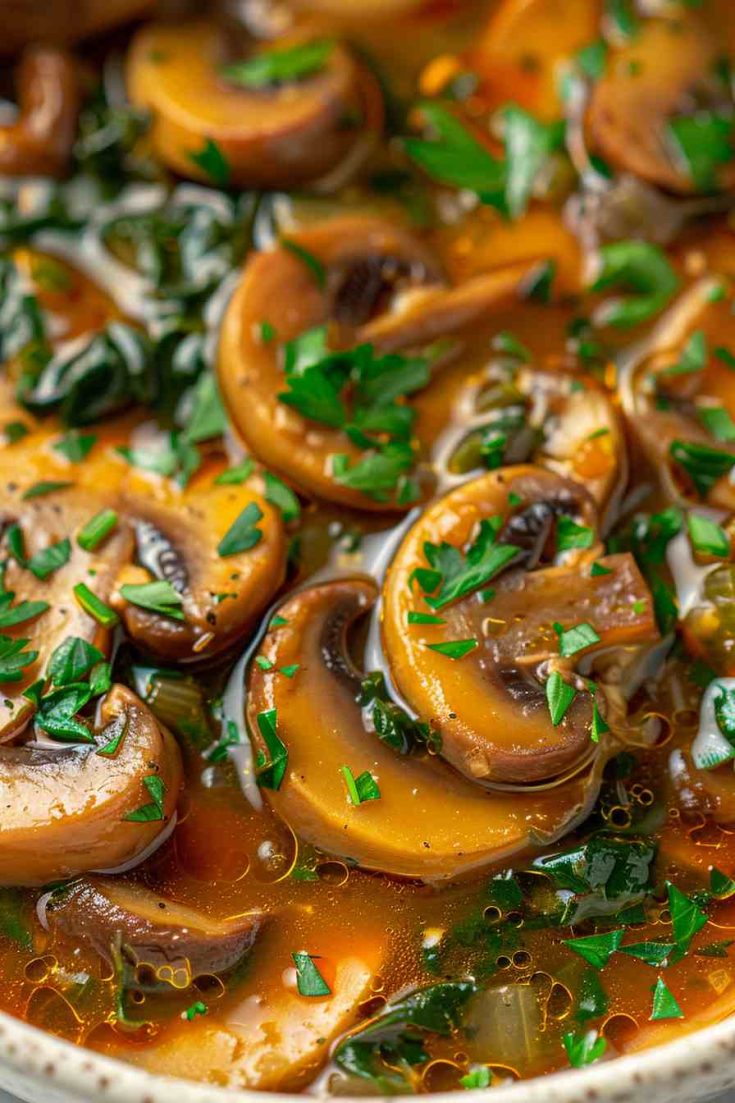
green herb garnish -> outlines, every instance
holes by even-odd
[[[182,605],[182,597],[168,580],[156,580],[148,583],[138,584],[123,584],[120,588],[120,594],[128,602],[145,610],[180,621],[186,620]]]

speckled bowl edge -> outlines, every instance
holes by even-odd
[[[300,1096],[230,1090],[153,1075],[129,1065],[85,1050],[0,1013],[0,1086],[30,1103],[263,1103],[264,1098],[276,1103],[293,1103]],[[735,1016],[726,1021],[685,1036],[666,1045],[581,1070],[569,1071],[473,1094],[475,1103],[559,1103],[639,1103],[659,1093],[666,1103],[697,1103],[735,1084]],[[456,1103],[457,1095],[434,1095],[434,1103]]]

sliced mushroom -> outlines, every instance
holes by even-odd
[[[60,50],[45,46],[35,46],[23,55],[18,74],[19,117],[15,123],[0,127],[0,176],[61,176],[66,169],[72,152],[80,96],[76,71],[72,59]]]
[[[561,65],[598,37],[602,5],[600,0],[504,0],[492,16],[473,53],[474,68],[484,79],[494,102],[505,103],[511,99],[544,118],[558,118],[562,111],[559,93],[559,70]]]
[[[729,510],[735,509],[735,489],[731,480],[727,456],[731,455],[735,466],[735,448],[727,427],[728,418],[735,418],[735,375],[727,362],[728,350],[735,347],[735,321],[727,302],[713,301],[712,291],[716,284],[712,278],[704,278],[687,291],[660,324],[630,367],[630,387],[623,385],[623,398],[633,431],[652,469],[660,478],[665,491],[672,500],[684,503],[704,500],[710,505]],[[701,446],[719,455],[720,463],[703,471],[701,480],[697,472],[696,449]],[[719,418],[724,417],[724,429],[712,419],[712,411],[721,411]],[[686,452],[695,450],[694,461]]]
[[[116,868],[141,858],[164,832],[174,813],[183,775],[177,745],[138,698],[123,686],[115,685],[103,700],[94,743],[64,748],[33,743],[0,747],[0,885],[43,885],[73,877],[92,870]],[[130,820],[130,816],[151,803],[151,794],[144,780],[153,776],[162,782],[160,808],[149,817]]]
[[[278,610],[287,623],[268,634],[260,651],[274,669],[251,668],[248,690],[248,719],[252,732],[258,732],[257,715],[265,710],[276,709],[278,735],[288,750],[288,769],[279,790],[264,790],[271,804],[300,837],[331,853],[349,858],[366,868],[431,882],[456,877],[553,840],[586,814],[599,783],[596,767],[553,788],[524,793],[483,792],[433,757],[400,758],[367,729],[356,701],[361,679],[348,658],[347,632],[355,620],[368,612],[378,596],[374,584],[365,580],[348,580],[317,586],[298,593]],[[381,798],[355,806],[350,802],[341,769],[346,763],[356,776],[368,770],[378,783]],[[302,666],[293,678],[284,678],[277,670],[296,662]]]
[[[215,919],[201,911],[159,895],[139,884],[111,878],[93,878],[77,882],[52,894],[45,910],[45,921],[50,931],[91,945],[98,954],[110,962],[113,958],[112,948],[121,943],[137,963],[152,966],[163,981],[176,973],[176,987],[183,988],[199,976],[223,974],[234,968],[251,948],[262,924],[263,912],[255,911],[224,920]]]
[[[332,457],[343,453],[352,464],[365,455],[343,430],[309,421],[278,399],[284,388],[281,347],[305,332],[332,321],[336,349],[369,342],[383,352],[428,345],[438,336],[452,334],[500,309],[514,298],[528,264],[481,276],[461,286],[447,288],[435,257],[412,233],[381,218],[352,216],[337,218],[294,236],[293,242],[317,261],[325,271],[324,287],[319,286],[310,267],[286,245],[251,257],[223,321],[218,366],[221,391],[235,425],[250,449],[271,468],[281,472],[308,492],[361,509],[406,509],[398,500],[377,501],[362,491],[339,484],[332,470]],[[277,341],[263,341],[261,324],[267,323],[275,330]]]
[[[592,380],[582,381],[572,374],[540,370],[534,367],[510,365],[501,358],[485,368],[461,390],[454,407],[452,422],[440,439],[436,461],[448,468],[444,479],[449,483],[466,479],[467,472],[483,470],[485,457],[493,439],[502,441],[502,455],[505,463],[517,463],[533,458],[534,462],[582,483],[598,505],[601,529],[606,529],[613,518],[627,481],[628,463],[622,421],[610,396]]]
[[[87,613],[74,598],[73,588],[82,581],[88,583],[102,602],[108,602],[120,570],[132,557],[134,546],[132,530],[123,521],[100,547],[91,552],[82,550],[75,537],[90,519],[109,505],[109,499],[102,493],[63,484],[59,489],[23,501],[23,495],[43,480],[33,478],[34,466],[25,465],[26,454],[9,450],[0,461],[0,522],[7,537],[12,525],[20,535],[24,554],[22,563],[14,556],[8,560],[4,578],[5,587],[14,595],[11,609],[22,608],[22,602],[45,602],[49,607],[32,618],[2,629],[3,634],[17,640],[27,640],[27,651],[37,653],[37,658],[22,670],[22,679],[4,684],[0,709],[0,742],[15,735],[29,720],[33,711],[30,701],[22,696],[23,689],[43,675],[47,661],[54,650],[68,638],[77,636],[106,652],[110,633]],[[38,557],[53,547],[62,548],[68,540],[68,561],[40,579],[31,568]],[[49,472],[42,455],[37,455],[36,470]]]
[[[358,945],[341,931],[327,930],[323,941],[332,979],[330,996],[317,999],[303,997],[283,982],[284,961],[278,958],[255,964],[255,976],[259,990],[268,994],[244,996],[214,1022],[205,1018],[182,1024],[171,1024],[153,1044],[131,1048],[114,1041],[103,1046],[104,1051],[161,1074],[216,1084],[230,1089],[295,1090],[304,1087],[317,1068],[324,1063],[334,1040],[354,1025],[360,1005],[373,995],[386,950],[384,933],[362,930]]]
[[[0,45],[0,54],[7,55],[16,53],[25,46],[42,42],[69,43],[106,30],[111,27],[137,17],[152,7],[152,0],[54,0],[53,4],[39,4],[34,0],[19,0],[13,5],[12,18],[6,20]]]
[[[150,481],[134,474],[126,479],[120,495],[121,508],[135,525],[139,565],[129,565],[119,573],[111,604],[120,612],[128,633],[149,651],[171,661],[209,657],[230,647],[254,621],[285,577],[286,550],[284,529],[277,511],[254,490],[242,485],[216,485],[212,467],[197,474],[183,491],[169,482],[159,483],[152,494]],[[157,578],[167,580],[181,596],[184,620],[158,615],[127,601],[119,588],[125,584],[141,584]],[[220,554],[221,541],[248,508],[257,519],[252,524],[259,534],[256,544],[232,554]]]
[[[657,638],[650,596],[631,555],[612,556],[603,560],[607,573],[590,575],[591,564],[601,555],[600,545],[556,556],[554,530],[560,516],[594,530],[596,521],[593,505],[580,485],[535,467],[505,468],[472,481],[431,505],[408,533],[389,568],[384,594],[383,635],[386,658],[398,691],[421,718],[429,718],[441,737],[441,754],[470,779],[487,783],[517,784],[558,779],[587,761],[596,748],[590,739],[593,699],[584,682],[573,674],[578,657],[560,659],[556,623],[566,630],[587,622],[599,638],[584,650],[588,656],[598,649],[641,643]],[[410,624],[409,612],[431,613],[435,608],[412,580],[432,565],[426,560],[426,544],[463,550],[476,538],[480,523],[494,518],[501,527],[499,540],[517,548],[520,567],[508,569],[490,582],[494,592],[483,601],[482,578],[465,595],[435,607],[442,621],[437,624]],[[544,682],[555,669],[578,691],[560,723],[552,724]],[[475,648],[458,660],[431,649],[458,640],[475,640]],[[553,563],[527,572],[540,560]]]
[[[643,20],[638,32],[629,43],[615,51],[605,74],[595,85],[587,117],[587,129],[591,146],[616,168],[673,192],[686,194],[697,190],[669,128],[673,118],[684,115],[694,116],[704,108],[732,110],[732,102],[716,75],[716,63],[722,49],[718,34],[707,27],[696,11],[677,11],[676,18]],[[733,179],[732,161],[723,167],[719,181],[721,187],[731,187]]]
[[[227,79],[225,49],[214,24],[200,23],[180,25],[149,24],[136,35],[129,50],[127,74],[129,93],[134,103],[152,112],[151,142],[158,157],[170,168],[184,176],[212,183],[254,187],[288,187],[317,181],[366,144],[364,139],[377,138],[382,127],[382,99],[376,82],[343,45],[335,44],[319,70],[299,81],[253,88]],[[269,49],[291,49],[305,40],[297,37],[271,43]],[[208,172],[207,158],[200,155],[215,144],[217,164]]]
[[[117,447],[128,442],[129,422],[109,423],[82,464],[69,464],[53,446],[59,437],[45,428],[0,451],[0,523],[19,525],[25,541],[25,563],[11,559],[5,582],[20,600],[45,600],[51,607],[33,621],[21,623],[9,633],[29,640],[29,648],[39,652],[38,661],[27,669],[25,681],[14,686],[0,707],[0,736],[15,729],[20,691],[41,674],[52,650],[68,636],[79,636],[105,649],[108,636],[74,599],[74,586],[84,582],[100,600],[118,611],[128,631],[147,651],[166,659],[198,660],[227,649],[254,622],[284,578],[286,557],[285,536],[279,513],[250,484],[228,485],[214,481],[224,468],[223,460],[213,454],[184,489],[165,478],[130,467],[117,452]],[[180,618],[149,611],[126,599],[120,588],[157,579],[168,580],[181,598]],[[70,560],[45,579],[37,579],[26,563],[39,550],[68,539]],[[116,527],[92,552],[81,549],[77,538],[87,522],[107,508],[117,513]],[[252,513],[252,546],[223,555],[218,552],[222,540],[246,509]],[[25,497],[44,483],[60,484],[37,497]]]

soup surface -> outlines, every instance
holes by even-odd
[[[730,0],[268,0],[196,11],[130,2],[117,29],[90,3],[79,20],[23,15],[9,40],[0,131],[0,522],[0,1009],[74,1042],[152,1070],[227,1087],[364,1095],[491,1087],[648,1048],[728,1017],[735,1009],[735,299],[734,13]]]

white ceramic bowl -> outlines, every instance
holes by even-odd
[[[472,1093],[473,1103],[699,1103],[735,1084],[735,1016],[717,1025],[683,1037],[673,1043],[580,1070],[567,1071],[497,1089]],[[0,1085],[28,1103],[293,1103],[301,1097],[280,1094],[233,1091],[151,1075],[133,1067],[79,1048],[0,1013]],[[466,1095],[456,1093],[435,1095],[432,1103],[456,1103]]]

